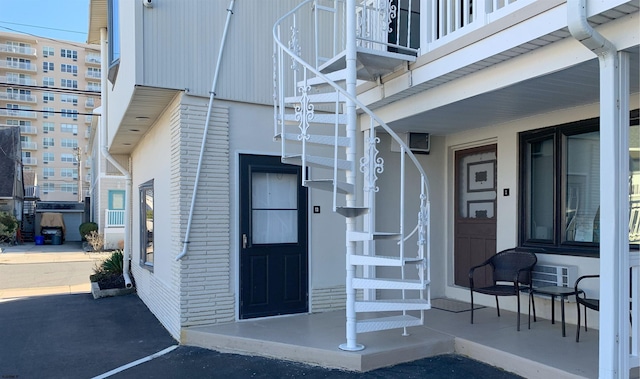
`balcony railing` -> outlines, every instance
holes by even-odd
[[[24,47],[16,46],[8,44],[0,44],[0,53],[7,53],[25,55],[36,57],[36,49],[34,48],[28,47]]]
[[[101,78],[101,74],[102,73],[91,70],[89,70],[85,72],[85,77],[90,78],[96,79],[100,79]]]
[[[98,55],[90,54],[92,55],[86,55],[85,58],[85,63],[90,64],[100,65],[101,63],[101,57]]]
[[[90,124],[92,121],[93,116],[89,115],[86,115],[85,118],[85,123],[86,123]]]
[[[94,99],[87,99],[85,102],[85,107],[87,108],[91,108],[91,109],[95,107],[95,103]]]
[[[33,79],[29,78],[20,78],[5,76],[0,76],[0,83],[9,84],[15,84],[28,85],[35,86],[37,85],[37,81]]]
[[[37,102],[37,98],[33,95],[19,94],[3,92],[0,92],[0,100],[5,100],[17,102],[35,103]]]
[[[26,186],[24,187],[25,193],[25,195],[24,193],[25,198],[38,198],[39,196],[39,187],[37,186]]]
[[[20,130],[21,134],[37,134],[37,128],[33,126],[28,126],[22,125],[21,127],[20,125]]]
[[[23,165],[37,165],[37,158],[29,157],[22,157],[22,161]]]
[[[0,117],[15,117],[22,118],[37,119],[37,113],[33,111],[22,110],[10,109],[0,109]]]
[[[106,209],[105,212],[105,228],[124,227],[125,223],[125,214],[124,210],[110,210]]]
[[[37,143],[35,142],[25,141],[21,141],[21,146],[23,150],[37,150]]]
[[[22,62],[15,62],[9,61],[3,60],[5,61],[0,61],[0,69],[6,69],[19,70],[33,72],[37,72],[37,68],[34,64]]]
[[[416,55],[419,49],[423,53],[441,46],[461,36],[466,35],[485,25],[489,24],[510,14],[538,0],[433,0],[422,2],[418,0],[402,1],[399,9],[390,1],[357,0],[356,10],[357,24],[356,34],[358,46],[374,50],[383,50]],[[317,42],[315,54],[316,65],[320,66],[345,49],[345,31],[342,26],[346,11],[343,0],[318,0],[318,10],[326,10],[328,15],[318,16],[321,12],[316,12],[316,17],[322,17],[333,24],[323,30],[323,35]],[[427,41],[420,41],[421,30],[421,16],[426,19]],[[426,3],[427,7],[420,8],[420,3]]]
[[[88,91],[99,92],[101,91],[101,87],[97,85],[89,85],[84,88]]]

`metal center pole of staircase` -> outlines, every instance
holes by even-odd
[[[340,350],[351,351],[357,351],[365,349],[363,345],[357,344],[356,337],[357,333],[356,326],[356,313],[355,309],[356,291],[353,287],[353,280],[355,276],[355,266],[351,264],[350,257],[356,253],[356,242],[348,240],[350,233],[355,230],[356,217],[346,217],[346,224],[346,313],[346,336],[347,342],[339,346]],[[357,95],[356,88],[356,13],[355,0],[346,0],[346,89],[349,94],[355,97]],[[357,126],[356,103],[349,98],[346,103],[346,111],[347,117],[346,134],[350,141],[350,145],[346,150],[347,161],[356,162],[356,130]],[[355,185],[356,172],[354,164],[353,169],[346,172],[346,182]],[[355,193],[346,195],[346,207],[356,207],[356,197]]]

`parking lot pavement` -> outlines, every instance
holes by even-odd
[[[265,358],[221,353],[205,349],[183,346],[149,361],[122,370],[131,363],[177,345],[174,340],[135,294],[95,300],[88,294],[42,296],[0,300],[0,378],[94,378],[113,371],[113,378],[325,378],[516,378],[519,377],[482,363],[455,355],[448,355],[424,359],[366,373],[354,373]]]

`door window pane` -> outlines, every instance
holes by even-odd
[[[297,208],[298,200],[297,196],[298,186],[297,175],[293,174],[254,172],[252,176],[252,244],[296,243],[298,239],[298,229]]]

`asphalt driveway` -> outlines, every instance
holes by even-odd
[[[0,301],[0,378],[93,378],[112,372],[114,378],[340,378],[519,378],[514,375],[482,363],[455,355],[434,357],[362,374],[322,368],[265,358],[221,353],[199,348],[182,346],[156,358],[140,364],[130,365],[130,363],[178,345],[135,294],[124,296],[94,300],[89,293],[16,298]]]

